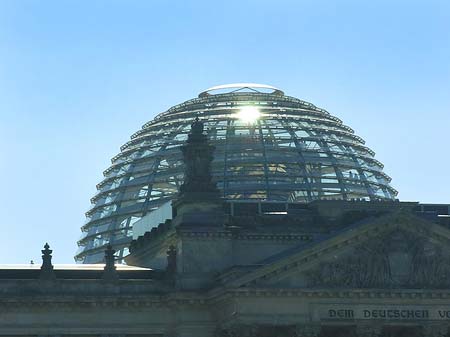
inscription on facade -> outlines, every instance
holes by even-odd
[[[439,313],[440,318],[446,318],[450,319],[450,310],[438,310],[438,315]]]
[[[429,310],[419,310],[397,309],[388,309],[386,310],[363,310],[364,318],[368,318],[399,319],[429,319]]]
[[[349,318],[354,318],[354,310],[350,309],[340,309],[338,310],[332,309],[331,308],[328,312],[329,318],[346,318],[351,319]]]
[[[420,307],[404,306],[400,305],[396,306],[379,306],[369,305],[363,306],[359,305],[351,306],[353,305],[345,306],[329,305],[331,306],[320,306],[319,315],[321,319],[336,320],[408,320],[416,321],[419,320],[450,320],[450,308],[434,307]]]

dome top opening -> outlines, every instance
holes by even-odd
[[[222,85],[214,86],[203,91],[199,95],[200,98],[212,95],[230,93],[265,93],[279,95],[283,96],[284,92],[276,87],[264,84],[250,83],[234,83],[230,84],[226,84]]]

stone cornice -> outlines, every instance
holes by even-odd
[[[389,300],[403,301],[407,304],[410,300],[419,301],[425,304],[450,304],[450,289],[436,290],[408,289],[318,289],[306,288],[302,289],[286,288],[246,288],[242,287],[235,289],[218,288],[211,291],[202,293],[196,292],[178,292],[167,295],[105,296],[25,296],[3,297],[0,303],[0,310],[12,310],[26,307],[34,310],[54,308],[63,310],[65,308],[126,308],[130,310],[149,308],[170,308],[184,306],[205,306],[219,303],[236,298],[301,298],[313,300],[334,299],[345,299],[349,301],[358,301],[363,299],[384,301],[384,305]]]
[[[161,250],[166,250],[169,245],[175,245],[176,239],[176,232],[174,228],[170,228],[159,234],[154,236],[148,236],[147,239],[141,239],[139,246],[135,245],[134,249],[132,254],[125,258],[125,260],[128,264],[132,265],[139,264],[134,261],[137,261],[143,256],[151,255],[156,253]]]
[[[127,308],[131,309],[136,308],[155,308],[170,307],[184,305],[206,305],[208,301],[207,293],[202,294],[190,292],[178,292],[165,295],[158,294],[150,295],[143,295],[139,294],[122,296],[124,295],[110,296],[94,295],[90,296],[82,295],[83,296],[51,295],[19,296],[3,296],[0,302],[0,311],[3,308],[9,309],[15,307],[46,308],[52,307],[56,308],[73,307],[88,307]]]
[[[96,296],[69,296],[65,295],[55,296],[42,296],[25,296],[3,297],[0,303],[0,308],[24,307],[37,308],[42,308],[46,310],[50,307],[57,308],[61,308],[69,306],[74,307],[106,307],[110,308],[123,307],[131,308],[136,307],[159,307],[164,303],[163,296],[158,295],[150,296]]]
[[[163,223],[161,223],[156,227],[152,228],[151,230],[147,232],[143,235],[132,241],[130,245],[130,253],[137,254],[142,250],[144,250],[149,246],[149,242],[153,242],[158,239],[164,239],[169,233],[174,231],[174,227],[171,220],[167,220]]]
[[[406,300],[410,299],[419,300],[445,300],[448,302],[450,299],[450,289],[440,290],[406,289],[320,289],[314,289],[274,288],[239,288],[237,289],[229,289],[225,292],[232,297],[266,297],[270,296],[285,297],[292,297],[315,298],[320,299],[324,298],[355,299],[397,299]]]

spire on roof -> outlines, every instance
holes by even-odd
[[[187,144],[181,147],[182,152],[185,165],[185,172],[184,183],[180,186],[181,197],[190,194],[191,198],[195,193],[197,198],[202,198],[202,195],[208,199],[212,197],[219,198],[219,193],[216,184],[212,182],[211,163],[213,159],[213,153],[216,148],[208,143],[206,135],[204,133],[204,124],[197,116],[191,126],[191,131],[188,136]]]
[[[55,279],[55,276],[52,263],[51,261],[52,259],[52,252],[48,243],[46,243],[43,250],[41,250],[42,254],[42,262],[40,275],[40,279],[46,280],[50,280]]]
[[[105,265],[103,274],[102,279],[106,281],[115,281],[119,279],[117,272],[115,264],[115,254],[114,256],[115,251],[109,243],[106,250],[105,251]]]
[[[167,265],[166,272],[171,275],[175,274],[176,272],[176,264],[177,252],[174,245],[170,245],[167,251],[166,250],[167,258]]]

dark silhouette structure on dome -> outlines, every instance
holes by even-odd
[[[212,164],[214,150],[214,146],[207,143],[207,138],[204,132],[204,124],[197,117],[191,127],[191,132],[189,133],[186,145],[181,147],[185,168],[184,182],[180,187],[180,192],[182,196],[198,198],[199,197],[206,198],[219,198],[219,191],[216,186],[212,181],[211,162]]]

